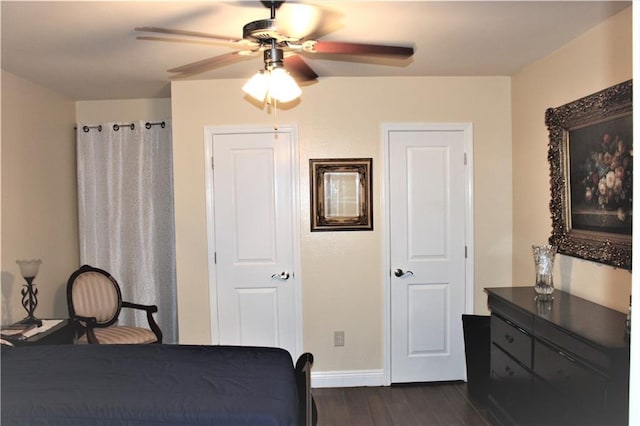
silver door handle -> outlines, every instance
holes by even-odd
[[[394,275],[397,277],[401,278],[406,276],[410,276],[414,275],[412,271],[409,270],[407,271],[406,272],[399,268],[398,268],[394,271]]]
[[[273,279],[279,279],[283,281],[287,280],[290,276],[290,275],[288,272],[284,271],[279,274],[274,274],[270,277]]]

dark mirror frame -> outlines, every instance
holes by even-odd
[[[632,81],[630,80],[559,107],[547,109],[545,121],[549,131],[549,143],[548,158],[550,170],[552,232],[548,242],[558,247],[558,252],[563,254],[630,270],[632,269],[631,194],[633,170],[631,161],[630,169],[619,171],[624,174],[628,191],[622,196],[607,195],[606,187],[600,188],[595,181],[598,177],[594,171],[593,183],[586,183],[586,178],[580,181],[576,171],[571,172],[571,165],[585,167],[585,176],[587,167],[580,165],[590,162],[589,158],[600,153],[580,145],[589,136],[601,135],[598,143],[602,143],[604,154],[608,143],[614,143],[610,139],[619,135],[609,135],[610,129],[631,139],[623,142],[630,149],[624,154],[633,157],[632,127],[627,125],[632,119]],[[572,185],[576,186],[573,193],[576,199],[582,187],[593,186],[585,190],[593,197],[600,197],[602,188],[604,198],[597,199],[593,217],[602,217],[601,224],[593,221],[586,225],[578,224],[579,213],[572,214],[574,207],[578,207],[579,200],[572,200]],[[604,225],[613,218],[623,224],[620,229]],[[618,207],[619,215],[610,210],[611,204]],[[608,156],[619,156],[618,150]],[[572,163],[571,154],[576,155]],[[571,224],[576,218],[576,225]],[[592,213],[588,211],[585,217]]]
[[[366,231],[373,230],[372,177],[372,158],[350,158],[346,159],[309,159],[310,173],[311,231]],[[357,173],[359,190],[361,197],[358,206],[358,214],[354,216],[328,216],[325,212],[326,189],[324,176],[328,173]]]

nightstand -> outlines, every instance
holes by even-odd
[[[62,321],[46,331],[34,335],[25,339],[14,339],[8,338],[6,339],[16,346],[37,345],[47,345],[72,344],[74,337],[74,328],[72,322],[68,319],[63,319]]]

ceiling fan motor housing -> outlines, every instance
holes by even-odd
[[[262,19],[264,20],[253,21],[243,26],[243,37],[244,39],[262,43],[274,41],[277,43],[284,43],[297,40],[299,39],[288,37],[278,32],[278,23],[276,19]]]

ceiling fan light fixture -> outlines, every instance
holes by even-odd
[[[281,102],[289,102],[300,96],[301,90],[295,81],[288,72],[284,69],[284,54],[282,49],[275,46],[275,41],[271,40],[272,48],[264,50],[264,55],[265,69],[260,71],[256,74],[243,86],[243,90],[252,97],[261,102],[272,99]]]
[[[270,97],[282,102],[289,102],[297,98],[301,95],[301,90],[295,81],[287,71],[283,68],[274,68],[270,73],[269,86],[268,93]]]
[[[301,95],[301,90],[295,81],[287,71],[282,66],[268,70],[262,70],[257,73],[248,81],[242,87],[243,91],[255,99],[261,102],[268,98],[276,100],[280,102],[289,102],[297,98]]]
[[[254,75],[251,79],[246,82],[242,88],[243,91],[258,101],[263,102],[265,99],[269,90],[269,75],[263,69]]]

